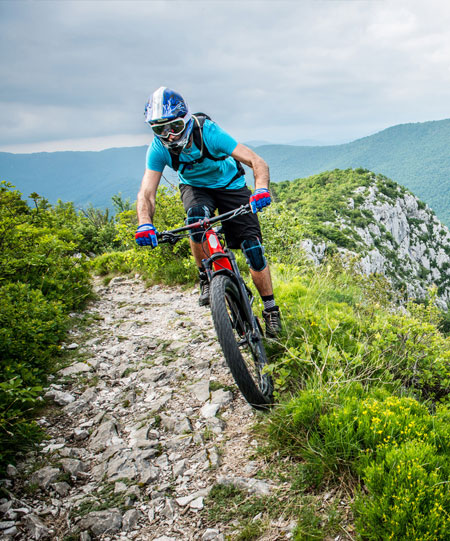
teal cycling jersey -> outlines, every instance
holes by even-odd
[[[241,176],[232,181],[238,171],[236,161],[230,156],[237,146],[238,142],[213,121],[206,119],[203,126],[203,140],[211,155],[218,158],[228,156],[225,160],[216,161],[206,158],[201,162],[190,166],[189,163],[201,158],[201,151],[192,140],[191,147],[183,149],[180,155],[180,161],[183,165],[177,172],[180,183],[197,187],[238,189],[246,186],[245,177]],[[147,169],[163,172],[165,166],[173,167],[170,153],[156,136],[147,151],[146,162]]]

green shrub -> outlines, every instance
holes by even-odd
[[[23,451],[35,442],[40,440],[42,433],[32,419],[33,409],[40,404],[38,400],[47,376],[53,366],[59,350],[58,343],[64,338],[68,318],[61,302],[47,300],[41,291],[32,289],[28,284],[11,283],[0,287],[0,353],[2,372],[0,379],[0,472],[7,462],[15,460],[18,451]]]
[[[37,385],[32,387],[24,385],[20,377],[17,376],[9,380],[0,382],[0,471],[3,471],[5,465],[16,460],[18,452],[22,452],[32,446],[43,438],[43,432],[33,419],[33,412],[35,407],[38,403],[38,399],[42,391],[42,387]]]
[[[424,398],[439,400],[446,398],[450,390],[450,341],[440,334],[438,329],[439,321],[429,323],[417,314],[421,307],[409,305],[417,313],[413,315],[402,315],[392,314],[377,318],[372,325],[373,334],[370,341],[370,348],[373,358],[384,358],[386,366],[392,376],[404,386],[415,390]],[[425,306],[422,310],[426,312]]]
[[[312,381],[330,388],[347,382],[358,381],[367,386],[376,381],[389,385],[391,389],[406,388],[425,399],[445,400],[450,390],[450,341],[439,332],[438,325],[442,326],[442,313],[435,308],[431,300],[428,306],[410,305],[402,314],[396,313],[395,308],[391,303],[391,291],[384,280],[377,277],[362,277],[344,268],[335,258],[315,269],[276,265],[272,266],[277,302],[282,307],[284,335],[276,344],[268,344],[269,354],[275,361],[269,367],[277,386],[276,390],[280,397],[285,392],[296,392],[307,387]]]
[[[408,441],[396,447],[391,447],[386,453],[382,460],[378,460],[366,468],[363,478],[368,493],[360,494],[355,505],[358,530],[363,539],[371,540],[388,539],[399,541],[407,541],[411,540],[430,541],[448,539],[450,528],[450,492],[448,488],[448,479],[450,471],[450,462],[448,456],[444,458],[436,453],[436,449],[428,443],[421,441]]]
[[[67,322],[67,317],[62,303],[48,300],[41,291],[32,289],[28,284],[10,284],[0,287],[0,357],[3,363],[1,381],[7,381],[14,377],[19,376],[26,385],[33,385],[42,381],[49,370],[51,361],[59,350],[58,343],[64,338]]]
[[[185,243],[181,243],[174,247],[165,245],[159,246],[155,249],[139,249],[135,248],[122,252],[103,253],[92,261],[92,267],[95,273],[100,275],[119,274],[129,274],[138,273],[150,283],[182,284],[195,282],[197,271],[190,255],[190,251]]]
[[[450,496],[447,485],[450,472],[450,407],[442,405],[432,412],[414,398],[394,396],[387,389],[377,388],[366,391],[362,386],[354,384],[333,393],[320,389],[308,389],[275,409],[267,426],[269,445],[284,456],[301,461],[304,481],[313,487],[328,482],[354,484],[360,477],[364,482],[364,491],[358,496],[355,507],[359,532],[363,539],[446,539],[444,533],[449,524]]]
[[[20,192],[12,190],[9,184],[2,182],[0,186],[0,283],[27,283],[31,288],[39,290],[49,299],[62,302],[69,309],[76,309],[83,306],[91,291],[87,264],[84,257],[77,253],[77,234],[68,226],[63,227],[45,200],[40,200],[35,209],[30,209],[22,199]],[[65,208],[64,212],[70,214],[70,209]]]
[[[31,420],[33,410],[39,402],[39,396],[48,374],[54,367],[61,342],[67,329],[70,311],[82,308],[91,293],[88,266],[84,256],[78,253],[78,237],[74,227],[74,208],[70,205],[58,204],[56,210],[36,194],[31,194],[35,207],[31,208],[22,200],[20,192],[13,190],[11,185],[4,182],[0,184],[0,355],[2,369],[0,379],[0,469],[27,445],[31,445],[40,438],[41,432]]]
[[[280,262],[293,264],[297,264],[303,262],[304,256],[300,248],[301,242],[303,238],[303,226],[298,213],[291,209],[285,204],[281,203],[274,203],[259,215],[262,231],[265,251],[271,262]]]

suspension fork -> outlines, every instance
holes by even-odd
[[[246,285],[240,273],[234,254],[231,252],[228,253],[234,277],[235,282],[238,287],[240,294],[242,302],[241,304],[246,316],[247,320],[251,322],[252,330],[252,340],[256,342],[258,335],[259,337],[256,319],[252,311],[253,295],[249,289]]]
[[[233,252],[228,250],[225,251],[215,231],[211,228],[206,230],[206,237],[208,244],[210,253],[210,257],[202,261],[209,280],[218,272],[230,275],[234,280],[238,288],[242,300],[241,304],[246,316],[247,320],[251,322],[252,328],[252,338],[255,342],[259,334],[258,335],[257,323],[251,307],[253,300],[253,295],[246,285],[241,275]]]

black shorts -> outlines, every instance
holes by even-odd
[[[226,189],[222,188],[216,189],[194,187],[186,184],[180,184],[181,197],[185,211],[192,207],[206,205],[209,209],[212,216],[217,208],[219,215],[232,210],[248,203],[252,192],[246,186],[239,189]],[[258,239],[262,242],[262,236],[258,218],[256,214],[248,213],[234,218],[223,223],[222,225],[228,247],[235,249],[239,249],[243,240]]]

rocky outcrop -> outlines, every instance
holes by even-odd
[[[338,216],[335,225],[352,239],[355,249],[338,248],[340,252],[358,257],[361,271],[366,274],[377,273],[386,276],[396,287],[405,290],[407,299],[426,298],[429,287],[436,286],[438,291],[438,301],[443,309],[450,307],[450,233],[447,227],[441,224],[429,207],[404,188],[382,177],[374,177],[369,186],[362,186],[355,189],[354,194],[348,201],[348,208],[353,211],[353,219],[343,214]],[[307,239],[302,242],[303,249],[314,262],[320,263],[325,256],[329,242]],[[358,219],[354,220],[355,213]]]

